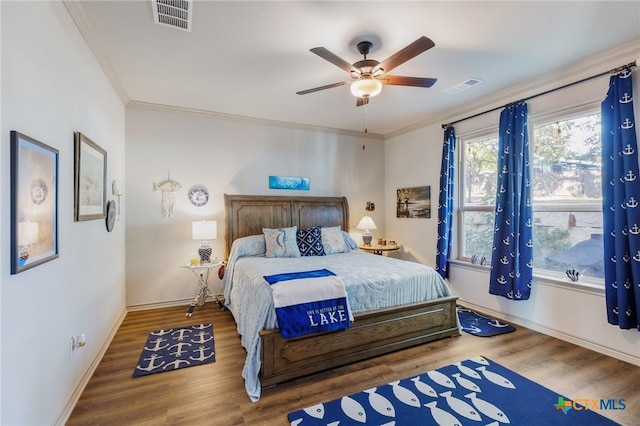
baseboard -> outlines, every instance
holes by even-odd
[[[89,381],[93,375],[109,346],[116,334],[120,326],[126,317],[128,310],[125,308],[121,313],[111,330],[107,338],[89,366],[80,381],[76,387],[64,409],[54,424],[62,426],[66,424],[73,410]]]
[[[144,304],[140,304],[127,306],[128,312],[139,311],[178,306],[183,306],[187,307],[193,300],[192,298],[188,299],[185,299],[169,301]],[[206,302],[214,302],[215,304],[215,299],[211,297],[206,298]],[[223,301],[224,299],[222,295],[218,295],[218,298]]]
[[[509,322],[522,326],[549,336],[557,338],[614,358],[624,361],[640,367],[640,358],[612,349],[590,341],[555,330],[529,320],[504,314],[500,312],[489,309],[483,306],[476,305],[470,302],[460,300],[460,305],[470,309],[479,311],[503,320]]]

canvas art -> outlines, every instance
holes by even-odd
[[[431,207],[430,186],[420,186],[422,187],[402,188],[397,190],[397,218],[431,218]]]
[[[269,176],[269,189],[278,189],[301,190],[309,190],[309,178],[303,177],[274,176]]]

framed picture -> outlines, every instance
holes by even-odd
[[[431,212],[430,186],[421,186],[423,187],[403,188],[397,190],[397,218],[431,218]]]
[[[104,219],[106,215],[106,179],[107,157],[106,151],[83,134],[79,132],[74,132],[74,152],[75,156],[74,183],[74,221],[81,221],[97,219]]]
[[[11,147],[11,228],[10,232],[11,246],[11,274],[16,274],[25,270],[54,259],[58,257],[58,230],[57,226],[58,198],[58,150],[20,133],[16,131],[10,131]]]

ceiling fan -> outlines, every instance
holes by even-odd
[[[364,59],[351,64],[336,55],[324,47],[318,47],[310,49],[311,52],[332,63],[350,74],[352,80],[344,81],[296,92],[298,95],[302,95],[323,90],[350,84],[352,94],[357,97],[356,106],[366,105],[370,98],[380,93],[383,84],[400,86],[431,87],[438,79],[431,78],[412,77],[389,75],[388,72],[409,60],[435,46],[434,42],[427,37],[423,36],[381,62],[366,58],[372,47],[372,43],[368,41],[362,41],[357,44],[358,51],[363,55]]]

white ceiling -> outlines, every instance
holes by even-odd
[[[435,115],[621,45],[637,42],[640,55],[640,1],[495,1],[350,2],[342,1],[195,1],[191,33],[154,24],[150,0],[122,1],[80,2],[85,35],[93,33],[93,49],[113,73],[110,78],[123,88],[127,100],[361,132],[366,125],[370,133],[387,135]],[[349,79],[347,73],[308,50],[321,45],[352,64],[362,58],[355,48],[357,42],[367,39],[377,43],[368,57],[381,61],[423,35],[432,39],[436,46],[396,68],[391,74],[397,75],[439,78],[432,88],[388,86],[365,108],[357,107],[347,85],[301,96],[294,92]],[[455,95],[443,91],[470,78],[482,79],[484,83]],[[74,17],[78,23],[77,2]]]

